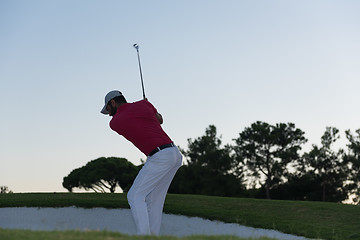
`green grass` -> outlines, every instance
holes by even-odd
[[[3,240],[65,240],[63,239],[70,240],[166,240],[174,240],[178,239],[185,240],[225,240],[250,240],[248,239],[231,236],[193,236],[180,238],[169,236],[162,236],[158,237],[154,236],[133,236],[125,235],[118,233],[103,231],[50,231],[52,232],[44,231],[15,230],[0,229],[0,239]],[[263,237],[262,238],[258,238],[255,240],[275,240],[270,238]]]
[[[169,194],[165,202],[164,211],[168,213],[202,217],[208,219],[241,224],[253,227],[278,230],[286,233],[313,238],[333,240],[347,239],[352,240],[360,240],[360,206],[318,202],[290,201],[264,200],[257,199],[235,198],[216,197],[192,195],[181,195]],[[59,207],[74,206],[88,208],[94,207],[117,208],[129,208],[125,194],[108,194],[80,193],[75,194],[67,193],[29,193],[25,194],[0,194],[0,207]],[[0,235],[0,239],[7,239],[1,235],[7,230],[0,230]],[[104,239],[122,239],[120,235],[115,238],[101,238]],[[70,238],[66,237],[65,239],[93,239],[91,238]],[[52,236],[50,239],[61,239]],[[55,234],[68,234],[60,232]],[[102,232],[98,234],[111,234]],[[33,234],[41,234],[37,232]],[[80,235],[83,233],[75,233]]]

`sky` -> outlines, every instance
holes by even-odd
[[[336,1],[332,0],[302,1],[274,0],[224,0],[124,1],[74,0],[0,0],[0,7],[0,127],[0,186],[7,186],[14,192],[65,192],[61,180],[72,171],[99,157],[124,157],[136,165],[147,158],[130,143],[109,128],[110,117],[100,114],[106,93],[112,90],[120,90],[130,102],[142,100],[142,92],[136,52],[132,45],[138,42],[140,53],[146,96],[163,116],[164,120],[163,128],[177,145],[187,150],[187,139],[194,139],[203,135],[210,124],[214,124],[224,144],[233,144],[239,133],[256,121],[262,121],[271,124],[292,122],[304,132],[308,142],[303,149],[310,149],[312,144],[318,144],[327,126],[337,127],[341,133],[338,147],[346,147],[345,130],[349,129],[353,132],[360,127],[360,110],[356,107],[360,100],[360,2],[355,0]]]

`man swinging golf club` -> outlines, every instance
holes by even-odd
[[[147,160],[135,179],[127,195],[128,200],[136,226],[138,234],[143,235],[158,235],[160,231],[161,221],[164,202],[170,184],[182,162],[182,157],[178,149],[170,138],[164,131],[161,126],[163,119],[156,109],[145,97],[144,88],[143,89],[143,100],[132,103],[128,103],[122,93],[116,90],[109,92],[105,97],[105,104],[100,113],[111,115],[110,128],[130,141],[142,152],[147,156]]]

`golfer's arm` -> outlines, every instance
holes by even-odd
[[[159,123],[162,124],[163,123],[163,119],[161,114],[160,113],[156,113],[156,117]]]

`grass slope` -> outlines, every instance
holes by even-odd
[[[187,240],[237,240],[252,240],[250,239],[240,238],[232,236],[193,236],[180,238],[169,236],[130,236],[112,232],[102,231],[54,231],[50,232],[44,231],[14,230],[8,230],[0,228],[0,239],[3,240],[65,240],[63,239],[70,240],[174,240],[178,239]],[[275,240],[273,239],[264,237],[262,238],[257,238],[257,240]]]
[[[303,236],[310,238],[317,238],[333,240],[348,239],[360,240],[360,206],[346,205],[333,203],[292,201],[262,200],[256,199],[216,197],[192,195],[181,195],[169,194],[166,200],[164,209],[165,213],[180,214],[190,216],[197,216],[209,219],[242,224],[248,226],[268,229],[272,229],[291,234]],[[25,194],[0,194],[0,207],[59,207],[74,206],[88,208],[94,207],[115,208],[129,208],[125,194],[108,194],[80,193],[76,194],[66,193],[29,193]]]

